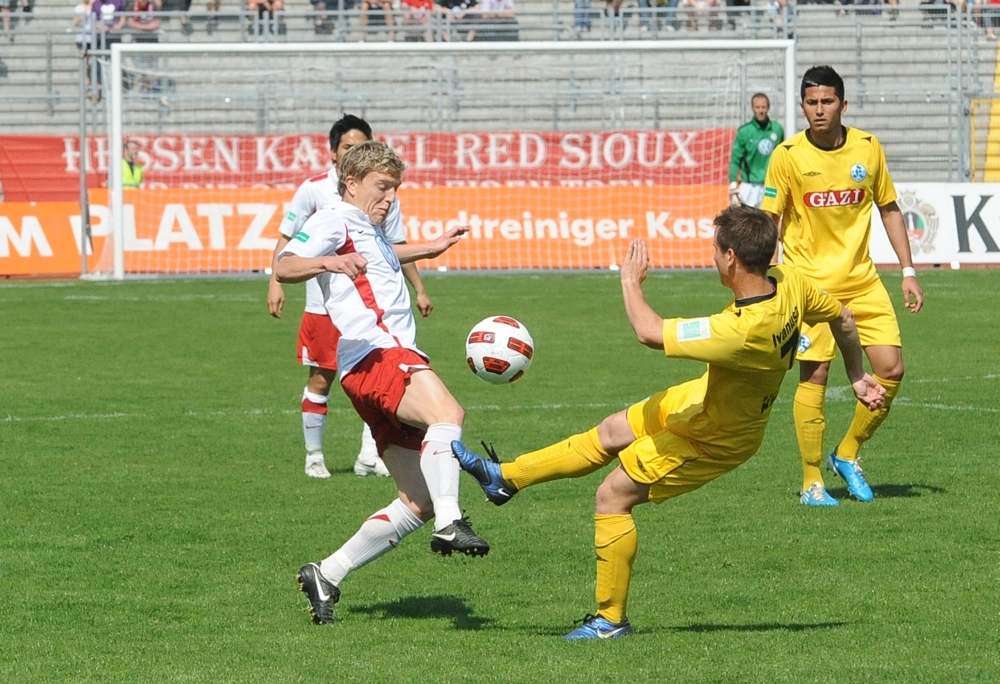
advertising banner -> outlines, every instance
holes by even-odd
[[[1000,264],[1000,184],[975,183],[896,183],[896,189],[899,196],[897,202],[902,212],[909,237],[914,263],[920,265]],[[885,233],[878,211],[874,211],[870,246],[873,259],[877,264],[896,265],[898,261]]]
[[[431,241],[453,226],[469,226],[465,240],[433,262],[421,262],[423,268],[501,269],[606,268],[619,264],[632,238],[646,238],[655,267],[711,267],[714,208],[725,205],[728,189],[722,185],[642,188],[409,188],[400,194],[408,242]],[[268,189],[227,191],[199,189],[126,191],[125,195],[123,241],[126,273],[201,273],[263,271],[269,264],[280,221],[292,196],[289,191]],[[0,275],[35,275],[80,272],[80,211],[75,203],[0,203]],[[106,190],[91,191],[91,239],[89,267],[108,270],[110,256],[105,248],[111,225]]]

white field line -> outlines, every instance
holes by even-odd
[[[114,413],[82,413],[51,416],[18,416],[11,414],[0,416],[0,423],[84,421],[144,419],[155,417],[149,414],[139,413],[112,412]],[[587,409],[624,409],[630,404],[605,403],[541,403],[543,404],[502,406],[493,404],[464,406],[467,411],[501,411],[505,410],[552,411]],[[942,411],[972,412],[993,414],[1000,413],[1000,408],[911,401],[908,397],[898,397],[894,403],[899,407],[915,408]],[[192,418],[198,418],[218,416],[280,416],[297,415],[301,412],[296,409],[249,409],[205,412],[187,411],[180,415]],[[828,388],[827,401],[835,403],[855,402],[855,398],[848,386],[836,386]],[[330,414],[353,414],[353,409],[346,407],[330,407]],[[156,418],[171,417],[157,413]]]
[[[133,419],[142,419],[154,417],[150,414],[138,413],[112,412],[114,413],[82,413],[51,416],[18,416],[11,414],[0,416],[0,423],[43,422],[56,422],[77,420],[86,421]],[[519,405],[506,406],[494,405],[483,405],[465,406],[465,410],[484,411],[521,410],[539,411],[550,410],[569,410],[585,408],[626,408],[629,404],[595,403],[559,403],[553,404]],[[179,415],[194,418],[217,416],[260,416],[297,415],[301,412],[296,409],[258,409],[199,412],[186,411]],[[345,407],[331,407],[329,413],[354,414],[353,408]],[[163,414],[157,414],[158,418],[171,416]]]

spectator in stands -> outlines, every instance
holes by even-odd
[[[218,25],[218,19],[217,15],[221,5],[221,0],[208,0],[206,7],[207,12],[206,33],[211,36]],[[184,36],[189,36],[193,34],[193,29],[189,15],[185,14],[180,17],[181,30]],[[185,13],[189,11],[193,0],[179,0],[179,10]]]
[[[160,10],[161,5],[159,0],[135,0],[131,14],[127,20],[127,24],[128,28],[141,34],[148,34],[159,30],[161,26],[161,20],[157,14]],[[141,38],[139,42],[143,42]]]
[[[591,10],[591,0],[574,0],[574,28],[580,31],[589,31],[591,28],[593,17],[594,16]]]
[[[423,28],[424,40],[431,43],[434,39],[430,27],[430,18],[434,11],[435,6],[433,0],[402,0],[402,7],[404,11],[403,19],[406,24],[418,24]]]
[[[392,10],[392,0],[361,0],[359,7],[360,11],[359,19],[360,35],[359,41],[364,42],[366,38],[369,16],[369,10],[373,8],[379,8],[383,11],[384,21],[388,31],[388,42],[394,42],[395,36],[393,29],[394,21]]]
[[[126,140],[124,144],[122,164],[122,187],[126,190],[132,190],[141,188],[143,181],[143,166],[138,162],[139,144],[133,140]]]
[[[685,11],[689,30],[696,31],[699,27],[699,19],[703,17],[708,17],[708,26],[710,30],[716,30],[721,29],[722,22],[719,18],[718,8],[721,6],[720,0],[681,0],[679,4]]]
[[[983,25],[986,31],[986,37],[990,40],[997,40],[997,28],[1000,27],[1000,0],[982,0],[983,7],[981,11]]]
[[[134,0],[131,14],[127,20],[127,27],[133,32],[132,39],[137,42],[159,42],[159,36],[158,32],[161,26],[161,20],[157,13],[160,9],[160,0]],[[158,90],[158,78],[155,72],[158,65],[156,56],[143,55],[135,57],[135,66],[139,76],[140,90],[144,93]]]
[[[445,25],[442,29],[442,40],[447,41],[451,39],[448,28],[457,31],[462,30],[462,25],[471,21],[467,17],[468,13],[476,8],[477,0],[436,0],[435,11],[447,18]]]
[[[250,12],[256,12],[258,17],[257,32],[260,33],[267,30],[283,35],[288,32],[283,17],[279,16],[275,21],[275,12],[281,12],[283,9],[283,0],[247,0],[247,7]],[[268,16],[265,22],[265,12]]]
[[[95,16],[92,12],[92,7],[94,0],[81,0],[74,8],[74,14],[73,25],[79,29],[76,35],[76,44],[82,50],[88,50],[92,48],[91,42],[93,37]]]
[[[326,13],[326,4],[324,0],[312,0],[312,4],[314,11],[313,19],[314,25],[314,32],[318,35],[325,35],[332,33],[332,28],[327,21],[328,17]]]
[[[12,43],[14,40],[14,35],[11,31],[11,27],[10,8],[11,0],[0,0],[0,14],[2,17],[3,30]]]
[[[92,14],[94,14],[98,37],[99,47],[103,47],[121,40],[121,30],[125,27],[126,16],[124,0],[94,0],[92,7]]]
[[[676,10],[679,0],[638,0],[639,13],[640,19],[640,31],[648,31],[651,26],[651,17],[654,13],[649,11],[650,6],[654,6],[658,9],[655,13],[655,21],[657,29],[663,28],[668,31],[674,31],[678,28],[678,24],[676,20]],[[665,8],[662,11],[658,8]]]
[[[482,0],[478,9],[479,15],[473,20],[478,24],[497,24],[496,28],[490,28],[488,40],[517,40],[516,21],[514,7],[514,0]],[[471,29],[466,36],[467,41],[475,40],[477,35],[476,29]],[[511,32],[511,25],[514,25],[513,34]]]
[[[740,11],[740,8],[750,8],[750,0],[725,0],[725,4],[727,8],[726,17],[726,21],[730,29],[735,30],[738,17],[744,13]]]

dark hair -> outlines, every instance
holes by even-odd
[[[844,81],[840,76],[831,66],[824,65],[810,67],[805,73],[801,81],[800,94],[800,99],[804,102],[806,89],[810,87],[825,86],[833,88],[838,98],[842,101],[845,99]]]
[[[776,248],[778,236],[777,229],[772,220],[760,209],[744,205],[726,207],[714,218],[716,242],[721,250],[731,249],[747,271],[760,275],[765,275],[769,267]]]
[[[363,133],[368,140],[373,138],[371,126],[364,120],[354,115],[347,114],[332,125],[329,135],[330,149],[335,151],[339,146],[342,137],[351,130],[357,130]]]
[[[751,104],[758,98],[762,98],[770,104],[769,97],[765,93],[761,92],[756,92],[751,98]]]

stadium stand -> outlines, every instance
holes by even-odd
[[[969,144],[962,131],[968,129],[963,96],[992,98],[996,68],[996,43],[989,41],[971,10],[959,21],[928,18],[914,0],[900,5],[897,13],[871,11],[879,6],[802,5],[793,9],[786,25],[779,24],[767,4],[719,9],[727,16],[720,30],[669,30],[665,5],[642,7],[634,0],[626,0],[617,19],[599,16],[589,32],[575,30],[573,0],[517,0],[517,34],[520,40],[613,40],[784,37],[785,27],[796,40],[799,73],[814,63],[832,63],[846,77],[852,124],[878,133],[892,159],[896,178],[908,180],[962,180],[960,146]],[[71,8],[52,0],[38,0],[30,25],[19,15],[8,40],[0,40],[0,50],[7,76],[0,75],[0,128],[10,134],[73,134],[79,129],[79,53]],[[291,0],[283,13],[288,30],[281,36],[268,25],[269,17],[224,6],[211,36],[206,30],[206,12],[196,1],[189,12],[194,30],[185,35],[174,3],[167,0],[157,40],[175,42],[301,41],[358,41],[358,9],[344,9],[344,0],[326,3],[330,34],[315,32],[315,12],[308,0]],[[92,131],[100,135],[106,127],[105,101],[88,104],[87,118]],[[419,28],[398,23],[396,40],[421,40]],[[387,40],[384,24],[371,23],[368,41]],[[433,17],[447,38],[449,29],[447,11]],[[653,14],[646,30],[639,12]],[[980,121],[979,130],[988,129],[990,117]]]

